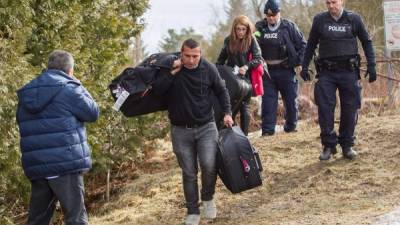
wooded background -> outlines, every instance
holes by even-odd
[[[121,72],[123,68],[134,65],[148,54],[141,41],[147,37],[141,36],[145,22],[140,18],[148,8],[148,0],[104,0],[100,1],[80,0],[0,0],[0,135],[0,224],[13,224],[20,213],[26,212],[30,189],[29,181],[25,177],[21,168],[18,130],[15,119],[17,100],[16,91],[46,68],[48,54],[55,49],[62,49],[72,53],[76,63],[75,74],[98,102],[101,109],[100,119],[95,123],[88,125],[88,134],[93,157],[93,169],[86,178],[89,183],[92,177],[105,174],[107,170],[119,167],[123,163],[137,163],[142,160],[144,149],[157,147],[153,140],[165,137],[169,129],[166,113],[162,112],[128,119],[111,109],[113,102],[107,87],[111,80]],[[190,27],[180,30],[169,29],[167,37],[160,37],[160,51],[178,51],[182,41],[188,37],[194,37],[201,41],[204,56],[212,62],[216,61],[224,39],[229,33],[233,18],[241,14],[247,15],[255,22],[263,17],[264,0],[230,0],[225,10],[227,20],[211,25],[216,27],[216,32],[207,40]],[[384,50],[383,19],[382,2],[378,0],[355,0],[346,2],[346,8],[356,11],[362,15],[373,39],[378,57],[382,56]],[[296,22],[307,38],[313,16],[318,12],[325,10],[324,1],[303,1],[283,0],[282,17]]]

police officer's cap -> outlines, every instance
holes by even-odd
[[[278,13],[280,10],[280,0],[268,0],[265,5],[264,10],[264,14],[267,14],[269,9],[273,13]]]

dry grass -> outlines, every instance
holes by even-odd
[[[280,133],[274,136],[260,138],[257,134],[250,139],[260,153],[264,165],[263,178],[264,186],[235,195],[231,194],[218,180],[216,199],[219,211],[217,219],[213,221],[202,220],[201,224],[334,224],[372,224],[376,217],[392,210],[400,200],[400,166],[398,158],[400,157],[400,116],[387,116],[367,118],[361,116],[357,131],[357,142],[356,147],[360,157],[353,161],[342,159],[340,152],[334,159],[327,162],[319,162],[318,157],[321,146],[319,142],[319,129],[314,123],[302,123],[299,127],[299,132],[290,134]],[[185,213],[180,170],[176,163],[172,163],[165,171],[154,174],[144,174],[121,190],[121,194],[99,211],[91,215],[91,224],[141,224],[146,225],[157,224],[181,224]],[[161,153],[167,158],[174,158],[170,151]]]

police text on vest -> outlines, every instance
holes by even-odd
[[[264,36],[264,38],[269,39],[277,39],[278,37],[278,33],[266,33]]]
[[[346,27],[344,26],[328,26],[328,31],[342,32],[346,32]]]

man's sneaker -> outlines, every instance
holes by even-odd
[[[185,223],[183,224],[188,225],[198,225],[200,222],[200,215],[198,214],[189,214],[186,216]]]
[[[215,219],[217,214],[216,204],[215,204],[214,200],[209,200],[211,201],[203,201],[204,211],[204,217],[207,219]]]

